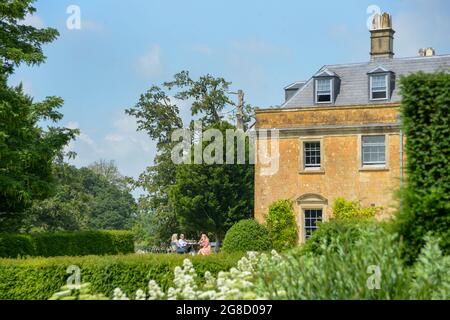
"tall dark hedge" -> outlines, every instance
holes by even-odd
[[[44,257],[63,256],[105,255],[110,254],[124,254],[134,252],[134,244],[133,233],[126,231],[83,231],[79,232],[65,232],[47,233],[28,235],[0,234],[0,257],[12,258],[30,256],[40,256]]]
[[[418,73],[401,78],[402,101],[401,110],[404,131],[406,135],[407,177],[406,186],[402,192],[402,206],[398,221],[399,233],[402,235],[405,247],[405,255],[409,261],[414,260],[424,243],[424,236],[428,233],[432,233],[440,237],[442,241],[441,245],[446,254],[450,253],[450,74],[443,72],[432,74]]]

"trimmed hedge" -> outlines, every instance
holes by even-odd
[[[398,221],[399,232],[402,236],[405,244],[405,255],[411,263],[418,255],[425,242],[424,238],[426,234],[431,233],[435,236],[441,238],[441,247],[446,254],[450,254],[450,111],[450,73],[441,72],[432,74],[418,73],[401,78],[402,103],[401,110],[404,131],[406,135],[407,173],[407,184],[402,193],[402,208]]]
[[[271,249],[272,245],[267,228],[252,219],[247,219],[240,221],[231,227],[226,234],[223,244],[222,250],[225,252],[235,252],[258,251],[266,251]]]
[[[105,255],[124,254],[134,252],[134,244],[133,233],[126,231],[82,231],[80,232],[67,232],[47,233],[27,235],[22,235],[0,234],[0,257],[9,258],[13,258],[27,256],[40,256],[44,257],[61,256]]]
[[[54,293],[60,291],[61,287],[65,285],[69,274],[65,273],[69,266],[75,265],[81,268],[81,282],[90,283],[92,288],[92,292],[103,293],[111,298],[114,289],[120,287],[129,297],[133,297],[137,289],[147,290],[149,280],[154,280],[165,290],[173,285],[173,273],[176,266],[181,266],[186,256],[173,254],[147,254],[141,255],[134,254],[130,255],[102,256],[68,257],[13,259],[0,259],[0,299],[13,300],[41,300],[50,298]],[[214,276],[220,271],[226,271],[233,267],[242,256],[241,254],[228,255],[222,254],[208,256],[199,256],[189,257],[193,264],[199,276],[199,283],[203,281],[203,277],[206,271],[210,271]]]

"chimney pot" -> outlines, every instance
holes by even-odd
[[[424,57],[428,57],[435,56],[435,52],[434,48],[428,47],[430,48],[423,48],[419,49],[419,56]]]

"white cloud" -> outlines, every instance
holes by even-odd
[[[162,73],[163,66],[161,60],[161,52],[160,46],[156,44],[151,47],[145,54],[138,58],[136,65],[137,70],[141,75],[152,77],[157,76]]]
[[[27,14],[23,20],[19,24],[32,26],[36,28],[41,29],[45,28],[45,24],[43,20],[40,16],[36,15]]]

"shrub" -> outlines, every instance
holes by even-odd
[[[301,249],[301,251],[316,254],[322,254],[328,251],[324,248],[331,244],[334,239],[339,238],[341,244],[346,248],[348,248],[364,235],[364,229],[370,226],[377,224],[376,222],[352,220],[340,220],[332,219],[327,222],[319,223],[318,228],[306,242]]]
[[[258,251],[263,251],[271,249],[272,246],[268,231],[264,226],[251,219],[245,219],[247,220],[242,220],[230,228],[226,234],[223,244],[222,250],[225,252],[235,252]]]
[[[298,231],[294,213],[292,201],[288,200],[280,200],[273,203],[269,208],[269,212],[266,219],[266,223],[273,246],[275,250],[281,251],[292,248],[297,244],[298,238]]]
[[[375,217],[380,208],[374,207],[361,207],[360,203],[353,201],[348,201],[343,198],[336,198],[333,205],[333,218],[342,220],[349,219],[367,219]]]
[[[147,254],[141,255],[133,254],[131,255],[101,256],[65,257],[14,259],[0,259],[0,299],[13,300],[21,299],[32,300],[49,299],[54,293],[59,291],[64,286],[69,275],[65,272],[70,265],[77,265],[81,271],[81,279],[83,283],[89,283],[93,293],[102,293],[111,298],[115,288],[120,287],[130,298],[139,289],[146,289],[150,280],[156,280],[164,290],[173,285],[173,272],[176,266],[182,265],[185,255]],[[204,279],[205,272],[210,271],[214,276],[220,271],[229,270],[242,255],[238,254],[227,255],[223,254],[218,254],[206,257],[200,256],[191,257],[192,262],[199,275],[197,280],[200,284]]]
[[[126,253],[134,252],[134,242],[132,233],[125,231],[82,231],[80,232],[68,232],[44,233],[29,235],[8,235],[6,234],[0,235],[0,257],[4,257],[15,258],[19,256],[41,256],[45,257],[58,256],[69,256],[100,255]]]
[[[398,220],[398,231],[405,241],[404,253],[411,263],[417,256],[424,244],[424,237],[430,232],[441,239],[441,246],[445,254],[450,252],[450,115],[449,111],[450,99],[450,74],[442,72],[433,74],[417,73],[401,78],[402,101],[401,110],[404,131],[406,135],[407,173],[407,183],[402,198],[402,207]]]
[[[350,245],[338,235],[322,245],[323,254],[317,255],[306,253],[299,249],[295,249],[285,255],[283,261],[261,268],[257,287],[268,295],[268,299],[287,299],[291,300],[318,299],[403,299],[407,296],[409,279],[403,266],[399,248],[396,237],[388,233],[382,228],[376,225],[370,225],[362,230],[361,237]],[[377,283],[381,284],[378,289]]]

